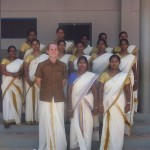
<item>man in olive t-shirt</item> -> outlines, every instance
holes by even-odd
[[[49,55],[49,59],[39,64],[35,74],[36,78],[36,84],[39,86],[40,90],[39,112],[39,150],[46,150],[50,149],[61,150],[66,150],[67,146],[65,131],[64,124],[64,99],[65,101],[63,89],[67,78],[67,68],[65,64],[57,59],[58,57],[58,48],[56,44],[49,44],[47,52]]]

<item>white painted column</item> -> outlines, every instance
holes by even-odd
[[[138,48],[139,46],[139,10],[140,0],[121,0],[121,12],[120,21],[121,25],[120,27],[120,31],[126,31],[128,34],[129,39],[128,37],[130,43],[137,46]]]
[[[131,24],[132,20],[131,22],[132,17],[131,8],[132,7],[131,4],[132,4],[131,1],[133,0],[121,0],[121,31],[126,31],[128,34],[130,38],[132,36],[130,35],[132,30],[131,28]]]
[[[141,0],[140,3],[140,8],[141,6],[140,13],[140,52],[139,50],[140,56],[140,104],[141,112],[146,113],[150,113],[150,0]]]

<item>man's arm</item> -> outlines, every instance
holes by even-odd
[[[66,83],[66,79],[63,79],[62,85],[63,89]]]
[[[41,86],[41,78],[37,77],[35,78],[35,82],[40,89]]]
[[[35,82],[39,88],[41,87],[42,73],[43,66],[42,66],[39,64],[36,70],[35,77]]]
[[[63,70],[63,76],[62,87],[64,88],[65,85],[68,77],[68,71],[66,65],[64,63]]]

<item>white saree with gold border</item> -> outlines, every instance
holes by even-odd
[[[101,75],[107,68],[109,64],[109,58],[114,54],[108,53],[106,53],[98,57],[93,61],[92,66],[92,72],[97,73],[95,74]],[[97,115],[93,117],[94,121],[93,136],[93,140],[95,141],[99,141],[99,115]]]
[[[60,58],[60,61],[64,62],[66,65],[68,70],[68,65],[69,59],[71,56],[71,54],[65,54],[64,56]],[[65,113],[64,118],[65,116],[65,121],[68,121],[68,116],[67,112],[68,114],[67,106],[67,102],[65,102]],[[64,90],[65,98],[67,98],[67,80],[66,83],[64,87]]]
[[[64,41],[66,42],[66,46],[65,49],[66,53],[72,53],[72,51],[74,47],[74,42],[72,41]]]
[[[2,78],[2,82],[1,89],[2,87],[3,104],[3,118],[6,123],[16,122],[16,124],[20,124],[21,122],[21,114],[22,108],[23,96],[23,92],[22,79],[16,78],[10,77],[12,76],[7,76],[3,75]],[[17,59],[7,65],[6,66],[6,71],[13,73],[18,72],[21,68],[23,64],[23,60],[19,59]]]
[[[125,124],[126,122],[129,126],[130,125],[127,120],[124,112],[125,104],[125,96],[123,90],[124,85],[126,80],[128,76],[128,74],[123,72],[120,72],[109,80],[105,82],[104,87],[103,101],[104,111],[103,126],[101,139],[100,150],[122,150],[124,138],[124,130]]]
[[[78,70],[78,67],[77,62],[79,58],[76,58],[73,63],[74,65],[74,69],[77,70]],[[90,60],[91,56],[87,55],[82,55],[86,57],[88,61]]]
[[[107,68],[109,63],[109,58],[114,54],[108,53],[106,53],[98,57],[94,60],[93,59],[92,68],[92,72],[93,72],[99,75],[103,72],[104,72],[106,68]]]
[[[108,53],[112,53],[113,49],[112,47],[108,47],[105,49]]]
[[[129,78],[131,83],[131,101],[130,99],[131,104],[129,105],[131,105],[130,112],[126,113],[127,118],[131,125],[133,125],[134,109],[134,96],[133,87],[134,81],[134,77],[133,73],[132,68],[136,61],[136,57],[134,55],[130,54],[127,55],[122,58],[121,57],[121,62],[119,66],[119,68],[120,70],[129,74]],[[125,133],[128,135],[130,135],[131,130],[132,129],[128,127],[130,126],[126,126],[125,129]]]
[[[33,48],[28,49],[25,53],[24,56],[23,60],[24,59],[25,61],[25,58],[33,52]],[[44,50],[45,47],[46,46],[40,43],[40,48],[41,52],[43,48]]]
[[[64,54],[64,56],[59,59],[61,61],[65,63],[68,69],[68,65],[69,59],[71,56],[71,54]]]
[[[25,104],[25,115],[26,123],[28,123],[29,124],[34,122],[35,120],[37,123],[38,119],[38,109],[39,93],[39,89],[37,85],[36,86],[36,82],[32,88],[25,80],[25,101],[26,99]],[[44,54],[41,55],[30,62],[29,69],[29,77],[31,81],[34,81],[35,77],[35,73],[38,65],[39,63],[44,61],[48,59],[48,55]]]
[[[127,53],[133,54],[137,52],[137,47],[134,45],[129,45],[127,51],[129,52]]]
[[[134,91],[134,111],[137,112],[138,106],[138,90]],[[134,45],[129,45],[128,50],[129,53],[132,54],[136,54],[137,57],[138,50],[136,46]],[[137,65],[137,60],[136,62],[136,67]]]
[[[93,94],[90,92],[89,91],[91,87],[96,80],[98,76],[96,74],[89,72],[87,72],[85,73],[74,81],[72,89],[72,104],[74,112],[73,117],[71,120],[70,135],[70,149],[73,149],[78,148],[81,150],[91,150],[92,135],[93,125],[93,117],[92,115],[93,103],[94,97],[93,99]]]
[[[83,51],[85,53],[83,54],[90,55],[91,51],[92,52],[93,49],[94,48],[88,45]]]

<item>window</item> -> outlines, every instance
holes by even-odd
[[[75,41],[79,40],[82,35],[85,34],[89,37],[90,45],[92,42],[92,23],[59,23],[59,27],[63,27],[65,31],[65,40],[71,41]]]
[[[28,36],[26,35],[28,30],[30,29],[34,29],[37,30],[37,19],[35,18],[2,18],[1,21],[1,38],[5,39],[6,38],[25,38]]]

